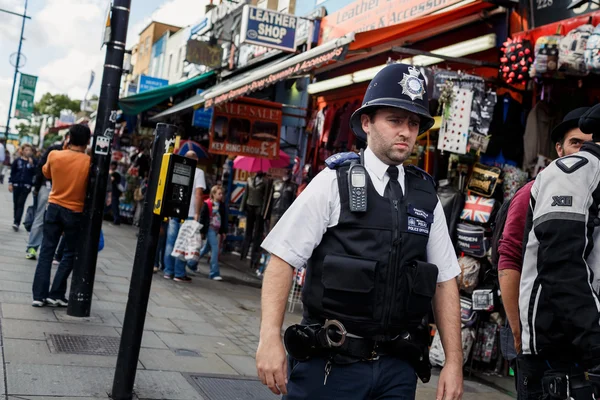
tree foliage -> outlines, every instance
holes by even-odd
[[[16,127],[17,130],[20,137],[26,136],[29,135],[39,135],[40,130],[42,126],[36,125],[31,125],[23,123],[19,123]]]
[[[42,96],[39,102],[34,104],[34,114],[39,115],[49,115],[59,119],[61,110],[70,110],[75,113],[80,111],[80,100],[73,100],[67,95],[62,94],[52,95],[51,93],[47,93]]]

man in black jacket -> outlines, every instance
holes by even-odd
[[[51,189],[51,181],[45,178],[42,172],[42,168],[46,163],[50,152],[57,150],[63,150],[66,145],[68,145],[69,138],[67,134],[63,143],[59,143],[49,147],[43,155],[38,164],[34,180],[33,191],[34,196],[37,196],[37,207],[35,213],[35,218],[30,232],[28,245],[26,251],[26,259],[32,260],[36,260],[37,256],[37,251],[41,245],[43,237],[43,227],[45,210],[47,206],[48,199]]]

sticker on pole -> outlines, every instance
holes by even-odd
[[[97,136],[96,139],[95,148],[94,152],[98,155],[108,155],[108,153],[110,149],[110,138],[101,136]]]

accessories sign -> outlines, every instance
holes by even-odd
[[[246,43],[278,49],[285,51],[296,52],[296,30],[298,21],[298,17],[292,15],[259,8],[253,6],[245,5],[242,16],[241,35],[240,43]]]

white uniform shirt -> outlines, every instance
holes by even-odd
[[[314,250],[320,243],[327,229],[337,225],[340,217],[340,198],[336,170],[327,168],[317,175],[290,207],[271,231],[262,244],[264,249],[282,259],[295,268],[303,266],[311,256]],[[427,248],[427,261],[436,265],[439,269],[438,282],[443,282],[454,278],[461,273],[453,245],[449,236],[444,213],[439,199],[434,212],[434,221],[431,227]],[[382,197],[389,179],[387,172],[388,165],[379,160],[371,150],[367,148],[364,153],[365,167],[376,190]],[[405,172],[403,166],[398,166],[399,172],[398,180],[405,194]]]

